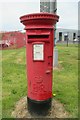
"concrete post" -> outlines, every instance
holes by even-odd
[[[57,50],[54,46],[54,50],[53,54],[54,52],[53,63],[53,67],[57,67],[58,65],[58,48]]]

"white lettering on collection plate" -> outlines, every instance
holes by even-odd
[[[43,55],[44,49],[43,51],[44,47],[43,49],[44,45],[42,44],[34,44],[33,47],[33,56],[34,58],[32,59],[37,60],[44,60],[44,53]]]

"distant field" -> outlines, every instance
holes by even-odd
[[[59,45],[57,46],[59,53],[59,68],[54,70],[53,81],[53,94],[56,94],[55,99],[59,100],[60,102],[64,104],[65,109],[72,114],[72,117],[77,117],[78,113],[78,49],[77,45],[69,45],[69,47],[66,47],[66,45]],[[10,118],[11,116],[11,112],[12,112],[17,101],[22,97],[26,96],[27,92],[26,72],[26,60],[25,62],[26,56],[25,48],[21,48],[23,49],[7,50],[3,50],[2,55],[2,85],[3,93],[2,91],[3,103],[2,105],[3,109],[3,115],[2,113],[3,118]]]
[[[0,120],[2,117],[2,59],[1,61],[2,55],[2,51],[0,51]]]
[[[64,106],[68,112],[69,111],[72,115],[73,117],[77,117],[78,115],[78,45],[69,45],[69,47],[66,47],[66,45],[59,45],[57,46],[59,53],[59,70],[56,70],[54,71],[53,80],[54,78],[53,82],[54,80],[53,84],[54,82],[53,87],[53,93],[57,94],[56,95],[55,99],[61,100],[59,101],[64,104]]]

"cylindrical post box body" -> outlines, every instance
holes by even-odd
[[[52,79],[53,61],[53,55],[54,37],[54,29],[53,25],[58,21],[59,17],[57,15],[46,13],[33,13],[35,14],[31,14],[20,17],[21,22],[25,25],[26,35],[26,56],[27,72],[27,76],[28,82],[27,80],[28,86],[27,90],[28,104],[28,109],[31,111],[36,111],[36,113],[41,112],[47,109],[50,108],[51,104],[52,92]]]

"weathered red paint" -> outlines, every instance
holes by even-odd
[[[54,14],[44,13],[37,13],[35,14],[31,14],[20,17],[21,22],[25,25],[26,35],[26,55],[27,61],[26,59],[27,66],[27,70],[28,86],[28,97],[33,100],[38,100],[36,101],[42,100],[40,101],[46,100],[50,98],[52,98],[52,79],[53,55],[54,38],[54,30],[53,25],[57,22],[59,18],[58,16]],[[34,52],[33,48],[35,44],[42,44],[44,49],[43,48],[44,59],[42,60],[34,60],[33,55],[34,57]]]

